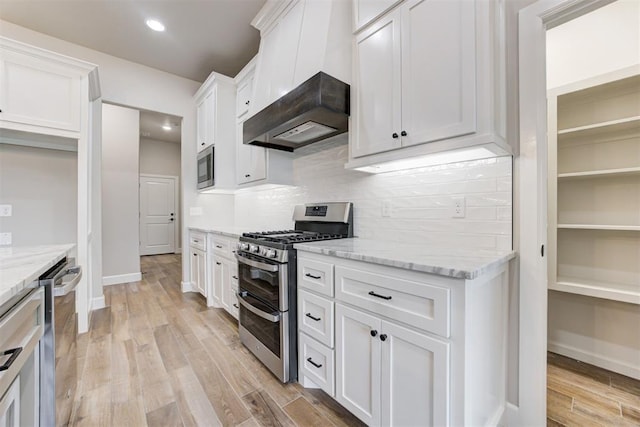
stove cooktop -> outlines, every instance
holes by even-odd
[[[347,237],[346,235],[314,232],[297,230],[282,230],[280,231],[270,231],[262,232],[242,233],[244,238],[267,245],[274,243],[280,245],[285,245],[304,242],[318,241],[323,240],[338,239]]]

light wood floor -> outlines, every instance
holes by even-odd
[[[552,353],[548,353],[547,376],[547,426],[640,426],[640,381]]]
[[[89,333],[80,336],[78,343],[78,389],[69,424],[81,426],[217,426],[221,425],[264,426],[350,426],[363,424],[322,392],[302,389],[299,385],[283,385],[246,350],[239,341],[235,320],[220,309],[208,309],[202,296],[191,293],[183,294],[180,290],[181,269],[180,258],[177,254],[142,257],[143,281],[105,287],[106,308],[93,312]]]

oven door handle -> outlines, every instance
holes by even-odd
[[[279,269],[279,265],[275,264],[270,264],[258,262],[244,256],[240,255],[236,253],[236,257],[239,262],[265,271],[272,272],[277,272]]]
[[[264,312],[256,308],[244,300],[241,294],[237,294],[238,296],[238,301],[240,305],[253,313],[258,316],[273,323],[277,323],[280,319],[280,314],[275,315]]]

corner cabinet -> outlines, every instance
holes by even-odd
[[[549,289],[634,304],[640,303],[640,67],[637,65],[550,90],[547,97],[549,157],[548,168],[548,203]]]
[[[365,423],[372,426],[420,426],[495,425],[503,421],[506,402],[506,347],[508,291],[508,269],[506,264],[495,268],[474,279],[458,279],[307,252],[298,250],[298,273],[299,382],[305,387],[322,389]]]
[[[481,147],[484,157],[511,154],[511,149],[506,141],[504,22],[501,22],[503,2],[406,0],[368,25],[355,26],[362,29],[354,36],[353,50],[354,64],[352,95],[352,113],[353,129],[350,135],[350,158],[346,168],[356,168],[435,153]],[[366,5],[374,2],[361,0],[354,2],[354,17],[374,15],[394,3],[389,1],[378,4],[368,13]]]

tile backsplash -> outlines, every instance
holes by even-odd
[[[344,143],[330,142],[317,146],[312,145],[297,151],[294,161],[294,187],[238,192],[235,197],[235,225],[248,230],[272,230],[293,227],[292,211],[295,204],[329,201],[352,201],[354,205],[354,234],[360,237],[400,242],[428,244],[451,249],[459,248],[477,250],[509,250],[512,246],[512,157],[503,157],[428,167],[375,175],[344,169],[348,154],[348,146]],[[464,195],[466,203],[466,217],[453,219],[453,199]],[[390,207],[388,216],[383,216],[383,203]]]

